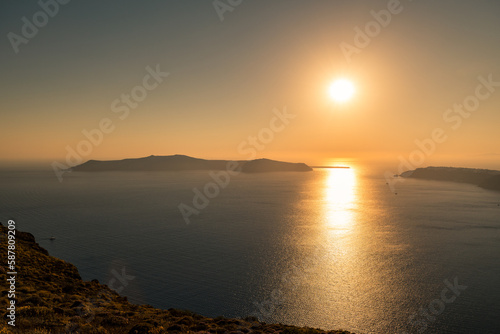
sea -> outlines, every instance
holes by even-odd
[[[295,172],[229,175],[204,171],[186,172],[131,172],[65,173],[61,183],[52,171],[2,171],[0,175],[0,221],[5,225],[9,219],[15,220],[17,230],[32,232],[40,245],[52,255],[76,265],[84,281],[95,279],[108,285],[134,303],[147,304],[160,308],[186,309],[209,317],[254,317],[269,323],[281,323],[327,329],[341,329],[357,333],[500,333],[500,192],[490,191],[468,184],[410,179],[393,180],[394,187],[389,187],[382,168],[352,164],[349,168],[317,168],[310,172]]]

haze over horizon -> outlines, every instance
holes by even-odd
[[[41,4],[55,1],[8,1],[0,4],[2,41],[0,63],[3,79],[0,105],[1,131],[0,164],[36,162],[49,168],[53,160],[65,163],[69,148],[76,151],[80,148],[82,161],[134,158],[156,155],[183,154],[199,158],[246,160],[254,157],[319,165],[382,160],[397,166],[402,158],[421,162],[420,166],[439,165],[500,169],[500,152],[498,148],[500,113],[500,45],[498,41],[500,3],[496,1],[373,1],[367,2],[241,1],[239,5],[216,9],[212,1],[171,2],[167,1],[104,3],[96,1],[58,3],[57,12],[30,37],[23,36],[24,16],[31,24],[42,8]],[[347,78],[355,87],[355,96],[343,103],[333,101],[328,93],[328,86],[337,78]],[[15,46],[11,32],[26,39]],[[85,132],[96,142],[87,147],[80,142],[89,140]]]
[[[44,333],[220,333],[224,332],[295,333],[500,333],[500,260],[500,0],[153,0],[147,1],[5,0],[0,2],[0,72],[2,76],[0,106],[0,181],[3,196],[0,204],[1,246],[6,257],[0,276],[10,289],[0,297],[8,306],[1,313],[0,333],[18,331]]]

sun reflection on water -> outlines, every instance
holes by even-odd
[[[287,295],[289,303],[287,311],[293,322],[301,326],[310,313],[304,313],[305,309],[314,314],[312,324],[319,327],[334,328],[349,328],[356,332],[381,332],[393,325],[387,315],[392,312],[394,304],[404,301],[405,286],[397,285],[405,279],[401,269],[407,268],[405,263],[397,264],[404,254],[397,249],[401,244],[394,232],[386,228],[392,217],[385,202],[380,202],[380,195],[385,189],[378,179],[370,179],[365,176],[366,170],[357,166],[349,168],[315,169],[316,176],[303,193],[304,199],[300,208],[305,213],[297,222],[289,240],[293,242],[290,270],[293,274],[294,282],[286,275],[283,291],[292,291]],[[277,322],[286,320],[286,317],[273,319]]]
[[[325,192],[325,213],[328,227],[334,229],[348,231],[354,223],[354,211],[356,208],[356,175],[354,169],[345,169],[329,169],[326,181]]]

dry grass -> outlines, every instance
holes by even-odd
[[[76,267],[71,264],[48,255],[47,251],[39,246],[31,234],[16,231],[16,258],[18,274],[16,285],[16,327],[7,326],[6,307],[0,308],[0,315],[3,320],[0,326],[0,334],[15,333],[52,334],[57,333],[110,334],[211,333],[280,333],[301,334],[326,333],[315,329],[261,323],[251,318],[245,319],[208,318],[190,312],[173,309],[165,310],[156,309],[148,305],[135,305],[128,302],[126,298],[119,295],[108,287],[96,281],[83,282]],[[6,227],[0,225],[0,254],[6,254]],[[5,263],[0,263],[0,280],[5,283],[6,273]],[[6,289],[2,289],[0,300],[2,305],[7,305],[8,300]],[[349,333],[340,331],[332,331],[331,333]]]

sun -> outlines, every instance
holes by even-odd
[[[338,79],[331,84],[329,88],[329,94],[331,98],[337,102],[345,102],[349,100],[353,97],[355,92],[355,88],[354,84],[350,81],[346,79]]]

